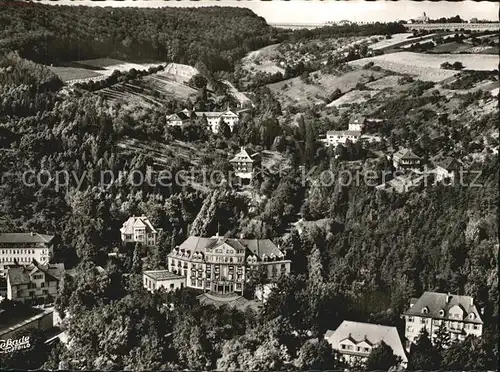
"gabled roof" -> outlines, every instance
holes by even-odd
[[[181,111],[181,112],[176,113],[171,115],[167,117],[167,120],[172,121],[178,121],[178,120],[182,121],[189,120],[190,118],[186,113]]]
[[[417,160],[422,159],[414,153],[409,149],[405,148],[401,148],[393,155],[394,157],[395,158],[407,160]]]
[[[349,321],[343,321],[339,327],[334,331],[327,331],[325,338],[332,346],[336,350],[342,351],[339,344],[343,340],[349,339],[356,344],[366,342],[372,345],[376,345],[383,341],[392,348],[395,355],[400,356],[403,362],[407,362],[407,357],[402,344],[396,327],[382,325]]]
[[[120,232],[123,234],[133,234],[134,232],[134,228],[140,228],[145,227],[148,233],[149,232],[156,233],[157,231],[152,225],[148,218],[145,216],[140,216],[138,217],[134,216],[129,218],[125,223],[124,221],[122,228],[120,228]]]
[[[364,124],[366,121],[366,117],[360,115],[356,115],[352,117],[351,116],[349,124]]]
[[[465,312],[463,321],[481,324],[483,323],[480,314],[478,310],[473,302],[473,298],[469,296],[432,292],[424,292],[421,297],[417,299],[411,307],[406,311],[405,315],[422,316],[444,319],[450,319],[448,314],[450,309],[457,305],[461,306]],[[427,314],[423,313],[423,308],[427,308]],[[440,311],[444,309],[444,316],[441,316]],[[472,312],[475,318],[471,319],[469,317]]]
[[[21,265],[15,266],[11,266],[7,271],[7,276],[11,285],[16,285],[27,284],[31,282],[30,277],[38,271],[43,271],[46,275],[46,281],[60,281],[65,271],[63,263],[43,265],[34,260],[33,263],[25,266]]]
[[[205,238],[203,237],[190,236],[177,248],[180,250],[191,251],[192,253],[197,252],[207,253],[206,252],[224,244],[227,244],[236,250],[240,250],[244,249],[248,254],[253,254],[262,259],[263,255],[270,256],[274,254],[276,256],[284,256],[283,252],[269,239],[234,239],[222,237]]]
[[[50,235],[35,233],[0,233],[0,243],[50,243],[54,238],[54,236]]]
[[[257,153],[251,150],[243,147],[239,150],[241,151],[235,155],[230,161],[231,163],[233,162],[237,162],[254,163],[258,155]]]
[[[436,163],[436,165],[448,171],[454,171],[459,169],[461,165],[461,163],[457,160],[451,157],[447,157],[442,160]]]

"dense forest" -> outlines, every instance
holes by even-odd
[[[325,331],[337,327],[343,319],[394,325],[404,334],[400,313],[407,308],[409,299],[427,290],[471,295],[484,308],[485,333],[481,339],[470,338],[445,350],[422,334],[410,357],[410,370],[496,370],[497,364],[498,272],[498,154],[487,153],[484,158],[467,162],[470,173],[465,185],[428,184],[404,194],[388,194],[365,184],[347,183],[342,178],[322,186],[321,171],[376,171],[377,182],[391,165],[388,161],[373,159],[359,143],[333,150],[317,142],[318,134],[348,123],[347,113],[337,123],[319,119],[314,108],[303,113],[296,126],[281,124],[282,107],[267,87],[255,88],[254,111],[242,119],[234,132],[213,134],[195,122],[183,128],[167,128],[164,111],[153,108],[132,111],[110,103],[94,92],[62,90],[61,80],[43,65],[53,55],[55,63],[107,55],[113,49],[119,58],[142,59],[159,58],[194,64],[201,60],[214,71],[232,68],[237,58],[286,34],[280,34],[246,9],[169,9],[164,11],[35,6],[2,8],[1,48],[9,53],[0,56],[0,231],[35,231],[57,235],[58,242],[54,260],[76,270],[66,277],[55,307],[66,315],[72,347],[44,345],[39,333],[29,333],[37,347],[0,359],[0,369],[37,369],[156,370],[282,370],[341,369],[345,367],[323,338]],[[151,295],[142,288],[141,270],[165,268],[167,253],[191,234],[211,236],[218,232],[225,235],[274,239],[292,261],[292,275],[277,282],[277,288],[261,312],[200,305],[192,291]],[[120,151],[119,142],[130,137],[157,141],[168,145],[180,138],[203,154],[197,167],[229,172],[228,156],[242,145],[277,152],[291,164],[285,172],[260,174],[251,185],[260,198],[252,198],[225,184],[206,192],[174,184],[167,188],[134,181],[126,172],[136,170],[147,174],[156,166],[154,156]],[[433,86],[416,80],[409,94],[383,102],[376,114],[385,119],[379,130],[395,146],[412,144],[427,159],[444,150],[463,159],[468,152],[482,151],[489,138],[477,139],[498,126],[498,112],[468,119],[440,117],[428,107],[446,98],[428,92]],[[130,215],[146,214],[162,232],[157,249],[122,246],[118,229]],[[492,98],[481,92],[453,97],[459,108],[478,106]],[[363,368],[389,370],[385,361],[394,359],[382,345]],[[173,152],[168,167],[173,173],[193,166]],[[102,187],[101,171],[111,171],[122,181]],[[72,177],[67,184],[55,183],[63,170]],[[305,223],[301,233],[289,227],[301,217]],[[108,253],[121,250],[125,258],[108,258]],[[30,184],[25,182],[27,170],[35,177]],[[315,33],[337,32],[326,28]]]

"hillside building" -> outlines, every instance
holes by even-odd
[[[362,116],[354,116],[350,119],[347,130],[335,131],[328,131],[326,137],[326,145],[331,146],[345,145],[349,141],[353,143],[357,142],[361,137],[363,131],[366,124],[366,118]]]
[[[143,285],[148,291],[153,292],[162,288],[169,292],[184,288],[186,285],[186,278],[164,270],[153,270],[149,271],[143,271]]]
[[[410,169],[418,169],[421,165],[421,158],[409,149],[405,148],[401,148],[396,152],[392,155],[393,167],[399,170]]]
[[[442,160],[435,163],[436,169],[435,167],[436,182],[440,182],[440,181],[448,179],[448,180],[453,181],[460,170],[462,164],[457,160],[451,157],[447,157]]]
[[[245,147],[241,147],[240,152],[235,155],[230,161],[236,176],[242,179],[252,179],[254,175],[254,171],[261,165],[261,158],[259,154]]]
[[[168,255],[168,271],[186,278],[186,286],[215,293],[224,294],[232,293],[243,294],[246,282],[253,277],[264,277],[271,281],[277,279],[282,275],[289,275],[292,261],[286,259],[284,253],[268,239],[234,239],[219,237],[206,238],[191,236],[179,246],[175,248]]]
[[[47,264],[43,265],[33,260],[33,264],[25,265],[10,266],[7,271],[7,299],[14,301],[27,302],[35,302],[52,297],[53,298],[57,293],[65,271],[64,264],[60,263],[56,264]]]
[[[30,232],[32,233],[0,233],[0,276],[4,276],[7,268],[12,265],[22,264],[26,265],[31,263],[35,260],[41,264],[48,264],[53,256],[54,240],[54,236],[50,235],[36,233]]]
[[[219,125],[222,120],[227,124],[232,132],[234,128],[234,126],[238,124],[239,120],[239,114],[229,110],[221,112],[210,112],[190,111],[184,108],[184,110],[174,114],[167,116],[167,121],[168,125],[173,126],[181,126],[190,123],[192,117],[194,114],[194,119],[199,120],[206,118],[208,125],[208,129],[210,129],[213,133],[217,133],[219,129]]]
[[[158,230],[154,228],[149,219],[145,216],[138,217],[134,216],[129,218],[125,223],[124,221],[122,228],[120,228],[121,238],[123,243],[141,243],[145,246],[152,246],[156,245],[157,240],[158,236]]]
[[[406,367],[408,360],[396,327],[350,321],[343,321],[335,331],[328,330],[325,335],[325,339],[331,345],[333,349],[339,352],[346,363],[350,365],[354,365],[358,362],[365,362],[373,349],[382,341],[392,348],[395,355],[401,357],[401,367]]]
[[[464,340],[467,335],[471,334],[480,337],[483,330],[482,309],[477,308],[472,297],[433,292],[424,292],[420,298],[411,298],[409,309],[403,314],[405,321],[405,336],[408,350],[413,342],[415,342],[419,335],[421,329],[426,328],[432,340],[434,341],[436,331],[443,322],[447,329],[450,333],[452,342],[456,340],[460,341]]]

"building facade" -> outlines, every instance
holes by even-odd
[[[436,183],[444,180],[448,180],[451,182],[453,182],[461,167],[460,162],[450,157],[448,157],[436,163],[435,173],[436,177]]]
[[[348,126],[348,130],[334,131],[328,131],[326,137],[326,145],[331,146],[345,145],[349,141],[353,143],[357,142],[361,137],[363,131],[366,124],[366,118],[361,116],[353,116],[350,120]]]
[[[149,271],[143,271],[143,285],[148,291],[153,292],[162,288],[169,292],[184,288],[186,285],[186,278],[164,270],[154,270]]]
[[[456,340],[460,341],[464,340],[467,335],[471,334],[480,337],[483,330],[482,311],[477,308],[472,297],[432,292],[426,292],[419,298],[411,298],[409,309],[403,314],[405,321],[405,329],[406,347],[409,349],[419,336],[421,329],[426,328],[432,340],[435,340],[435,333],[443,322],[451,336],[452,341]]]
[[[19,265],[9,267],[7,271],[7,297],[9,300],[23,302],[34,302],[44,300],[50,297],[54,298],[58,291],[60,283],[63,277],[65,271],[64,264],[60,263],[56,264],[49,264],[43,265],[35,261],[28,265]]]
[[[230,161],[236,176],[243,179],[252,179],[254,174],[254,170],[260,165],[260,157],[258,153],[252,151],[252,150],[241,147],[240,152],[233,157]]]
[[[245,283],[253,277],[264,277],[271,281],[282,275],[290,274],[291,261],[286,259],[284,253],[268,239],[232,239],[221,237],[206,238],[191,236],[168,255],[168,271],[186,278],[186,286],[189,287],[221,294],[232,293],[242,294],[245,287]]]
[[[53,256],[54,240],[54,236],[44,234],[32,233],[0,233],[0,276],[5,276],[8,266],[20,264],[27,264],[31,263],[35,260],[41,264],[48,264]]]
[[[399,170],[412,169],[418,169],[421,165],[421,159],[418,155],[414,154],[411,150],[406,148],[402,148],[393,154],[392,159],[394,168]]]
[[[167,123],[172,126],[181,126],[190,122],[192,114],[197,121],[205,117],[208,123],[208,127],[213,133],[217,133],[218,131],[221,120],[223,120],[229,127],[232,133],[234,126],[238,124],[239,120],[239,115],[233,111],[229,110],[221,112],[209,112],[191,111],[184,109],[183,111],[167,116]]]
[[[157,240],[158,236],[158,231],[154,228],[149,219],[145,216],[138,216],[140,217],[133,216],[128,219],[123,225],[121,229],[120,228],[122,242],[127,243],[141,243],[146,246],[152,246],[156,245]]]
[[[408,360],[396,327],[382,325],[349,321],[343,321],[339,327],[334,331],[326,331],[325,338],[330,344],[332,348],[340,353],[344,361],[350,365],[366,361],[372,350],[382,342],[382,341],[392,348],[395,355],[401,358],[401,367],[406,367]]]

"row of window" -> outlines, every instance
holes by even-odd
[[[33,257],[26,257],[20,256],[22,257],[1,257],[0,259],[0,263],[7,263],[11,262],[13,263],[15,261],[25,263],[30,263],[33,261]]]
[[[349,345],[341,344],[341,349],[344,350],[354,350],[358,351],[359,352],[363,352],[367,353],[369,352],[369,348],[365,347],[362,347],[356,346],[356,349],[354,349],[354,347],[353,345]]]
[[[479,328],[478,324],[460,323],[455,322],[447,326],[451,329],[458,330],[464,329],[467,330],[478,330]],[[414,331],[414,327],[412,326],[407,326],[406,331],[408,332],[412,332]],[[441,323],[436,323],[436,327],[437,326]]]
[[[31,249],[2,249],[0,252],[2,255],[7,254],[30,254],[34,255],[35,254],[35,250]],[[48,253],[46,249],[42,250],[43,255],[44,254]]]

